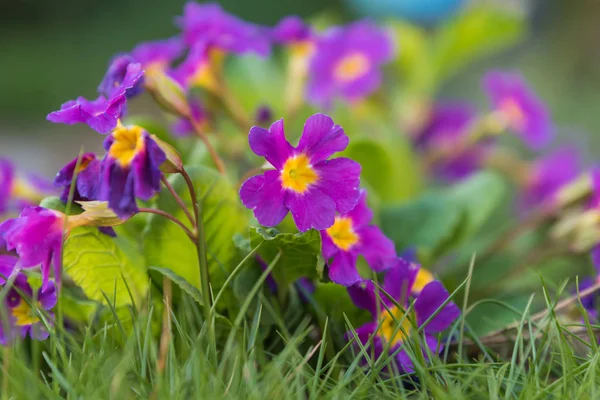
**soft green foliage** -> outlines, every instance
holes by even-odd
[[[239,201],[237,192],[226,178],[205,166],[186,168],[194,183],[201,206],[208,250],[208,258],[212,287],[219,287],[235,264],[236,253],[233,237],[236,233],[242,233],[246,228],[248,218]],[[195,245],[177,225],[159,216],[150,216],[144,235],[144,252],[148,265],[170,269],[194,285],[200,288],[200,277],[197,251]],[[156,207],[168,212],[191,227],[184,213],[168,191],[164,190],[157,196]],[[191,210],[191,202],[188,190],[184,180],[180,175],[173,175],[169,179],[176,192],[180,194]]]
[[[88,298],[106,303],[106,295],[118,307],[131,304],[133,299],[137,301],[145,296],[148,289],[149,278],[143,256],[138,248],[132,243],[121,237],[114,239],[100,232],[97,228],[86,227],[75,229],[69,236],[65,243],[63,255],[63,268],[68,275],[83,291]]]
[[[274,229],[268,229],[252,227],[250,230],[250,243],[252,247],[262,244],[258,251],[260,255],[266,263],[270,263],[281,252],[280,260],[272,273],[275,280],[281,287],[286,287],[301,277],[318,278],[322,273],[324,262],[321,256],[321,241],[320,234],[314,230],[310,230],[304,233],[280,233]]]
[[[434,193],[427,193],[411,203],[387,207],[382,210],[382,229],[395,243],[399,251],[411,247],[415,247],[427,256],[435,257],[473,238],[480,230],[488,220],[497,207],[506,200],[507,188],[503,179],[498,175],[491,172],[481,172],[449,189],[438,191]]]

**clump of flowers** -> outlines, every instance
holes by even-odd
[[[78,96],[47,116],[48,121],[67,125],[82,124],[103,135],[104,154],[68,155],[50,190],[38,180],[21,178],[10,161],[0,158],[0,283],[6,290],[0,341],[6,345],[26,336],[40,340],[54,334],[53,308],[65,290],[113,309],[132,307],[151,309],[151,295],[162,293],[167,325],[172,311],[187,304],[180,298],[189,294],[201,305],[206,325],[218,317],[236,321],[245,316],[245,287],[265,286],[258,299],[268,310],[291,309],[317,326],[306,341],[322,331],[323,314],[368,356],[391,357],[401,372],[414,372],[416,359],[429,362],[445,349],[441,340],[454,341],[448,331],[461,316],[451,294],[465,277],[481,273],[475,267],[468,276],[464,263],[465,251],[483,254],[484,261],[505,255],[510,265],[498,273],[498,281],[475,289],[475,299],[505,293],[504,278],[518,276],[538,261],[529,258],[551,247],[567,258],[591,252],[598,266],[600,238],[600,172],[586,172],[579,151],[568,146],[543,155],[555,129],[547,107],[521,74],[494,70],[483,76],[483,89],[492,104],[481,108],[465,100],[437,100],[433,83],[445,69],[438,57],[427,57],[419,82],[396,81],[399,71],[408,68],[400,57],[402,36],[368,19],[322,30],[296,16],[285,17],[274,27],[261,26],[232,16],[219,5],[188,2],[176,23],[181,30],[175,37],[145,42],[112,57],[92,101]],[[128,104],[149,95],[165,114],[158,120],[133,119],[128,113]],[[259,64],[264,76],[246,77],[248,61]],[[514,230],[494,229],[492,222],[515,219]],[[169,326],[164,325],[159,358],[165,360]],[[268,324],[256,332],[256,340],[271,341]],[[510,132],[518,137],[516,149],[504,136]],[[356,312],[336,320],[337,308]],[[181,296],[172,296],[172,284],[182,285]],[[583,307],[596,318],[589,296]],[[597,280],[583,282],[585,290],[594,290]],[[519,268],[511,257],[528,262]],[[419,115],[402,115],[412,108]],[[430,43],[423,52],[437,47]]]

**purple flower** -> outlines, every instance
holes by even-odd
[[[93,129],[102,134],[106,134],[110,132],[117,126],[117,122],[124,114],[127,97],[133,95],[140,86],[139,85],[144,74],[140,64],[129,63],[126,67],[126,72],[122,80],[117,75],[109,77],[107,76],[101,85],[101,89],[110,93],[108,97],[101,95],[95,100],[90,101],[82,97],[67,102],[62,105],[60,110],[48,114],[47,119],[52,122],[71,125],[79,123],[85,123]]]
[[[107,152],[101,163],[98,192],[98,200],[107,201],[110,208],[122,219],[128,218],[138,211],[136,199],[148,200],[160,190],[161,171],[159,167],[166,159],[165,153],[156,143],[144,129],[138,126],[124,126],[120,125],[105,139],[104,146]]]
[[[97,190],[98,178],[100,170],[100,162],[94,153],[83,153],[77,172],[76,185],[73,201],[89,201],[97,199]],[[76,157],[58,172],[54,181],[55,186],[63,188],[60,200],[66,203],[68,199],[72,181],[77,163],[79,157]]]
[[[326,260],[333,259],[329,264],[329,276],[332,281],[345,286],[349,286],[361,280],[356,267],[357,257],[362,255],[372,269],[379,272],[391,266],[396,261],[396,255],[394,243],[384,235],[378,227],[370,224],[373,214],[366,203],[366,191],[362,190],[355,208],[348,212],[335,217],[335,221],[333,225],[325,230],[321,231],[322,246],[323,254]]]
[[[114,57],[109,64],[108,69],[102,81],[98,87],[98,92],[110,99],[124,91],[125,98],[130,98],[139,94],[143,89],[143,76],[142,65],[131,56],[127,54],[119,54]]]
[[[46,209],[38,206],[36,207],[26,207],[18,218],[9,219],[0,224],[0,236],[5,240],[8,252],[15,250],[19,258],[19,266],[23,268],[33,268],[41,265],[43,288],[47,288],[49,280],[51,265],[54,264],[55,276],[60,277],[61,252],[63,229],[65,225],[65,215],[57,211]]]
[[[13,273],[13,272],[18,261],[18,258],[12,255],[0,254],[0,284],[5,284],[5,283]],[[0,251],[2,248],[0,245]]]
[[[493,108],[498,114],[501,124],[512,130],[521,137],[525,144],[534,150],[538,150],[550,142],[553,136],[553,125],[548,111],[545,105],[528,85],[522,76],[516,73],[497,71],[490,71],[483,77],[483,86],[489,97]]]
[[[273,29],[272,34],[273,39],[276,43],[285,44],[297,44],[312,41],[314,37],[311,27],[305,23],[299,16],[288,16],[281,19]]]
[[[50,184],[43,179],[34,175],[29,175],[25,177],[17,176],[13,163],[6,159],[0,158],[0,215],[9,212],[19,212],[26,206],[37,205],[44,197],[54,194],[54,191]]]
[[[555,196],[562,187],[578,177],[581,168],[580,161],[580,155],[576,148],[568,147],[564,147],[549,155],[533,163],[530,169],[525,187],[520,197],[519,203],[521,210],[525,211],[535,207],[553,207]]]
[[[362,281],[347,289],[356,306],[367,310],[372,314],[373,320],[357,329],[358,340],[366,345],[371,337],[376,357],[382,354],[387,344],[390,355],[396,353],[396,360],[400,368],[406,371],[412,371],[412,361],[403,345],[404,340],[410,335],[414,327],[409,318],[412,318],[415,325],[423,330],[427,347],[434,353],[441,351],[441,347],[434,335],[447,329],[460,316],[460,311],[454,302],[447,303],[425,327],[424,324],[442,305],[448,299],[449,294],[440,281],[434,280],[425,285],[416,296],[411,296],[419,271],[419,267],[398,258],[396,265],[386,273],[383,288],[401,307],[397,307],[384,293],[377,293],[375,285],[370,281]],[[415,299],[413,311],[414,315],[405,316],[411,297]],[[348,332],[347,336],[352,338],[352,333]]]
[[[436,104],[432,109],[428,122],[417,137],[416,144],[417,148],[424,152],[432,152],[442,154],[441,158],[433,163],[433,169],[438,176],[450,181],[463,179],[478,170],[492,144],[489,140],[479,142],[470,146],[460,145],[465,142],[470,133],[469,129],[477,115],[475,108],[469,104],[454,102]]]
[[[215,48],[225,52],[238,54],[253,53],[262,56],[268,56],[270,52],[270,42],[266,29],[241,20],[223,10],[220,5],[214,3],[200,4],[190,1],[184,6],[184,15],[177,18],[177,23],[183,31],[183,37],[186,44],[192,46],[200,42],[205,43],[211,48]]]
[[[308,98],[314,104],[326,107],[330,106],[335,98],[341,97],[349,101],[356,101],[376,91],[382,82],[381,66],[392,59],[394,52],[394,44],[386,32],[367,21],[360,21],[344,27],[334,28],[322,37],[318,39],[316,49],[310,65],[310,78],[308,84]]]
[[[249,139],[250,146],[254,153],[265,158],[275,169],[266,171],[263,175],[255,176],[245,181],[240,190],[240,197],[246,207],[253,210],[255,216],[260,224],[270,226],[278,225],[290,211],[299,231],[306,231],[311,228],[319,230],[327,229],[334,224],[336,212],[344,214],[352,210],[358,202],[359,189],[360,164],[347,158],[327,159],[332,155],[346,148],[349,140],[340,126],[335,124],[329,116],[322,114],[315,114],[306,121],[303,132],[297,147],[291,146],[285,137],[283,120],[275,121],[268,130],[256,126],[250,130]]]
[[[257,125],[262,126],[269,124],[273,121],[273,114],[271,108],[268,106],[264,105],[259,107],[256,111],[255,116],[255,120]]]
[[[209,116],[206,110],[202,104],[198,99],[190,99],[190,105],[191,115],[195,121],[203,130],[207,129],[209,122]],[[177,119],[171,126],[171,131],[175,136],[182,137],[188,136],[192,134],[195,130],[192,124],[188,118],[182,118]]]
[[[173,37],[164,40],[150,41],[141,43],[134,48],[130,53],[132,58],[137,62],[141,64],[146,71],[151,70],[166,71],[173,60],[174,60],[181,56],[185,49],[185,45],[180,37]]]
[[[590,170],[590,176],[592,183],[592,190],[591,197],[588,204],[588,208],[593,209],[600,209],[600,166],[596,166]]]
[[[216,73],[221,67],[223,62],[224,54],[217,50],[211,50],[209,46],[204,42],[199,42],[191,48],[185,60],[177,67],[169,72],[172,78],[183,87],[188,89],[195,86],[202,87],[211,91],[216,92],[219,88],[219,84],[217,80]]]
[[[29,335],[32,339],[39,340],[44,340],[50,335],[41,320],[38,313],[44,310],[46,321],[51,325],[53,322],[54,313],[47,311],[52,309],[57,303],[57,299],[56,288],[53,281],[49,281],[47,286],[38,290],[36,296],[33,295],[33,290],[29,284],[25,275],[19,272],[5,299],[5,309],[7,312],[7,320],[0,324],[0,344],[7,344],[11,342],[17,337],[23,338]],[[35,303],[35,307],[31,306]]]

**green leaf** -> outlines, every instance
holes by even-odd
[[[448,194],[448,201],[453,203],[463,211],[465,218],[461,231],[462,238],[467,238],[477,233],[488,220],[495,210],[508,200],[508,188],[506,182],[499,174],[488,171],[482,171],[453,187]]]
[[[354,138],[343,155],[360,163],[362,167],[361,178],[362,183],[366,185],[378,195],[382,202],[386,203],[405,200],[413,197],[421,190],[421,185],[418,164],[408,143],[403,140],[395,140],[379,141],[367,138]]]
[[[315,291],[312,296],[316,305],[322,309],[322,312],[338,324],[345,325],[344,313],[349,318],[355,328],[368,321],[371,318],[368,312],[357,307],[352,301],[345,287],[334,283],[320,283],[316,284]]]
[[[63,260],[64,270],[83,291],[87,297],[93,300],[105,303],[104,292],[113,301],[116,307],[132,304],[132,300],[123,279],[125,279],[136,302],[145,296],[148,288],[148,276],[143,257],[137,248],[124,238],[112,238],[100,232],[97,228],[85,227],[74,229],[65,242],[63,253]]]
[[[459,70],[477,60],[506,48],[515,44],[524,36],[525,30],[524,17],[520,14],[495,7],[483,6],[470,9],[440,28],[433,39],[431,63],[437,68],[437,77],[440,82]]]
[[[219,288],[235,265],[238,256],[233,238],[238,233],[245,232],[248,220],[246,210],[242,207],[236,190],[226,177],[207,167],[186,167],[197,191],[197,196],[202,205],[203,220],[206,236],[211,284],[215,290]],[[200,276],[196,246],[178,225],[158,215],[153,215],[148,218],[148,222],[144,234],[144,252],[148,265],[169,269],[186,280],[194,286],[200,289]],[[186,224],[191,230],[191,225],[186,216],[172,196],[167,190],[161,190],[155,203],[155,207],[171,214]],[[182,198],[190,210],[192,210],[190,197],[184,179],[179,175],[171,175],[169,181],[175,190]]]
[[[422,196],[415,201],[405,205],[395,206],[384,208],[381,213],[382,229],[395,243],[398,252],[410,247],[416,247],[427,252],[434,252],[440,244],[449,239],[461,221],[461,210],[453,204],[445,202],[443,193],[439,194],[429,194]]]
[[[171,270],[167,268],[163,268],[151,266],[150,265],[149,270],[156,271],[170,279],[173,282],[178,285],[180,289],[186,293],[195,300],[198,304],[203,305],[203,301],[201,292],[195,287],[191,285],[188,281]]]
[[[319,271],[323,269],[324,261],[321,256],[321,240],[319,232],[315,230],[310,230],[304,233],[280,233],[274,229],[267,229],[260,227],[250,227],[250,234],[251,247],[254,248],[264,241],[258,252],[265,262],[269,264],[281,250],[282,255],[278,263],[274,268],[272,273],[274,278],[280,287],[285,287],[302,277],[307,277],[312,279],[319,278]]]

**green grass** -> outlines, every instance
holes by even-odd
[[[421,341],[413,335],[406,345],[415,363],[415,373],[405,375],[397,371],[389,356],[374,359],[368,347],[346,344],[340,332],[355,329],[340,321],[329,320],[311,311],[303,315],[279,310],[276,300],[263,296],[261,278],[240,309],[248,311],[231,321],[213,312],[212,321],[204,322],[202,306],[189,295],[175,288],[175,307],[165,314],[165,303],[150,298],[137,310],[130,308],[127,314],[113,308],[106,318],[98,315],[83,329],[56,328],[45,342],[24,341],[2,349],[2,398],[95,399],[120,398],[247,398],[251,399],[360,398],[447,398],[502,399],[515,398],[538,399],[559,398],[596,399],[600,390],[600,355],[594,334],[596,328],[586,320],[583,324],[565,324],[565,304],[558,304],[546,294],[547,311],[534,314],[528,305],[522,312],[496,301],[498,305],[516,313],[514,329],[479,339],[471,334],[471,326],[463,318],[479,305],[464,303],[463,316],[451,328],[445,351],[425,362],[419,350]],[[469,286],[464,284],[452,295],[456,295]],[[161,335],[161,321],[167,322],[166,328]],[[270,328],[264,321],[272,321]]]

